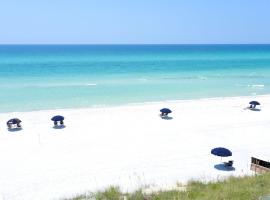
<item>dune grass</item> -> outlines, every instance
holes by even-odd
[[[71,200],[88,200],[92,199],[99,200],[259,200],[261,196],[270,195],[270,173],[261,175],[240,177],[231,177],[225,180],[221,181],[207,183],[203,183],[199,181],[192,181],[187,184],[185,191],[179,191],[175,190],[169,191],[161,191],[150,194],[147,195],[143,193],[143,190],[139,190],[132,193],[122,193],[118,187],[110,187],[103,191],[99,191],[95,193],[90,193],[78,196],[70,199]]]

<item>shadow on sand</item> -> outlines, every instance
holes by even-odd
[[[261,108],[255,108],[245,107],[244,110],[257,111],[261,111]]]
[[[57,125],[52,127],[55,129],[62,129],[66,127],[65,125]]]
[[[214,168],[218,170],[225,171],[235,171],[235,168],[231,166],[232,167],[228,166],[225,166],[224,163],[222,163],[214,165]]]
[[[261,111],[261,109],[257,108],[251,108],[248,110],[255,111]]]
[[[22,127],[17,127],[15,128],[8,128],[8,131],[11,132],[16,132],[22,130]]]
[[[172,120],[174,118],[166,115],[163,116],[159,116],[163,119],[166,120]]]

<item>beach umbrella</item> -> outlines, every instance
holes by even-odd
[[[18,124],[22,122],[21,120],[17,118],[12,118],[14,119],[11,119],[7,121],[7,125],[9,125]]]
[[[57,115],[53,117],[50,119],[53,121],[63,121],[64,119],[64,117],[60,115]]]
[[[256,106],[261,104],[257,101],[253,101],[249,102],[249,104]]]
[[[232,152],[228,149],[222,147],[219,147],[215,148],[211,150],[211,154],[222,157],[227,157],[232,156]]]
[[[171,110],[167,108],[164,108],[159,111],[162,113],[168,114],[173,112]]]

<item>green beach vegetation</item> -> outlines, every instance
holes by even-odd
[[[190,181],[185,187],[184,191],[176,190],[178,189],[167,191],[162,191],[145,194],[143,189],[141,189],[132,193],[122,193],[118,187],[110,187],[103,191],[99,191],[94,193],[90,193],[79,195],[68,200],[136,200],[259,200],[263,196],[270,195],[270,172],[265,174],[252,176],[238,177],[230,177],[227,179],[214,182],[205,183],[198,181]]]

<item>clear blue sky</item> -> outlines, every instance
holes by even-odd
[[[218,43],[270,43],[270,0],[155,0],[0,0],[0,43],[46,43],[88,43],[93,44],[152,43]]]

